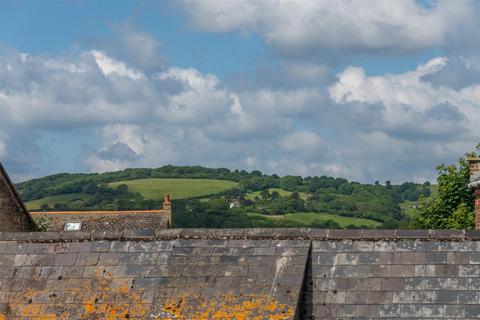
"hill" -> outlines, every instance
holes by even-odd
[[[422,196],[427,197],[431,195],[432,185],[407,182],[400,185],[393,185],[388,181],[383,185],[377,182],[373,184],[362,184],[344,179],[323,176],[319,177],[310,177],[266,175],[258,171],[230,170],[223,168],[213,169],[196,166],[191,167],[165,166],[153,169],[128,169],[116,172],[97,174],[74,174],[62,173],[24,182],[17,185],[19,192],[30,210],[102,210],[155,209],[161,207],[163,194],[170,193],[174,201],[174,223],[179,227],[308,227],[391,228],[408,226],[411,215],[415,213],[413,208]]]
[[[123,184],[127,185],[129,191],[141,194],[145,199],[152,200],[159,200],[163,199],[163,195],[167,193],[171,195],[174,199],[194,198],[204,196],[216,194],[229,189],[238,187],[238,183],[232,181],[213,179],[140,179],[115,182],[108,185],[114,189]]]

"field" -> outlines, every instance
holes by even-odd
[[[63,204],[75,200],[82,199],[88,199],[92,196],[91,195],[83,193],[75,193],[71,194],[67,194],[63,195],[51,196],[40,199],[27,202],[25,204],[28,210],[39,210],[42,204],[47,204],[52,207],[54,204],[59,203]]]
[[[287,196],[293,193],[279,188],[270,188],[267,190],[271,193],[274,191],[278,192],[280,195],[281,196]],[[254,192],[250,192],[247,194],[246,194],[245,198],[250,200],[254,200],[255,197],[260,197],[260,191],[256,191]],[[302,192],[299,193],[299,194],[301,198],[305,200],[308,196],[306,193]]]
[[[132,180],[110,183],[109,186],[115,188],[119,185],[124,184],[128,185],[129,191],[139,193],[143,195],[145,199],[156,200],[162,199],[165,193],[171,194],[172,199],[181,199],[204,196],[221,192],[238,186],[237,182],[223,180],[209,179],[140,179],[138,180]]]
[[[332,220],[338,223],[342,228],[351,225],[360,226],[362,225],[367,227],[372,228],[378,227],[381,223],[372,220],[361,218],[346,217],[324,213],[293,213],[291,214],[279,215],[275,216],[261,215],[262,217],[266,217],[272,219],[282,219],[287,221],[291,221],[298,222],[305,224],[310,224],[316,221],[323,221]]]

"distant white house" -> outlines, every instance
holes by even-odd
[[[234,200],[233,200],[229,203],[229,207],[230,209],[234,208],[238,208],[240,207],[240,203],[238,199]]]

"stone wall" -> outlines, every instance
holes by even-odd
[[[311,315],[304,319],[382,319],[389,318],[422,319],[426,318],[459,319],[480,319],[480,242],[471,240],[455,241],[457,240],[440,241],[436,239],[412,239],[394,241],[378,239],[374,241],[356,240],[351,239],[336,241],[314,240],[312,244],[312,254],[309,263],[313,285],[308,288]]]
[[[32,226],[31,220],[28,213],[23,204],[18,196],[14,187],[2,165],[0,164],[0,231],[26,231],[31,230]]]
[[[19,233],[0,233],[0,319],[237,319],[449,319],[477,319],[480,315],[480,231],[412,231],[285,229],[217,229],[168,229],[153,231],[118,231]]]

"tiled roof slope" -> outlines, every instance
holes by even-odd
[[[33,221],[18,194],[14,186],[2,164],[0,163],[0,231],[29,231],[33,226]]]
[[[171,225],[171,210],[161,210],[113,211],[76,211],[54,212],[31,212],[31,215],[34,220],[43,225],[46,230],[51,231],[59,231],[64,230],[66,222],[82,222],[81,229],[85,231],[100,230],[104,231],[149,229],[169,228]]]
[[[480,315],[480,233],[457,231],[415,231],[280,229],[211,230],[207,229],[169,229],[156,231],[89,232],[0,233],[0,319],[155,319],[412,319],[477,319]]]
[[[49,241],[48,236],[32,235],[41,238],[39,243],[32,240],[0,241],[0,313],[5,318],[26,317],[30,319],[150,319],[294,319],[299,298],[310,244],[309,240],[236,239],[232,238],[168,239],[139,241],[134,232],[132,239],[121,241],[124,236],[114,240],[67,242],[61,240]]]

